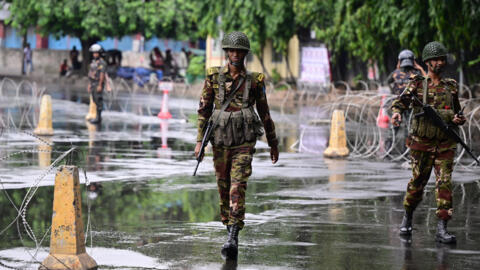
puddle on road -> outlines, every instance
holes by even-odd
[[[200,166],[198,177],[191,177],[196,161],[192,158],[196,129],[181,116],[179,106],[172,106],[173,120],[168,122],[168,127],[155,117],[119,112],[107,112],[101,129],[86,124],[83,118],[88,108],[85,104],[65,101],[57,103],[56,110],[65,112],[54,122],[56,134],[50,139],[52,152],[36,153],[42,144],[29,135],[16,132],[5,132],[1,137],[1,156],[23,151],[0,163],[1,181],[15,205],[19,206],[29,187],[51,162],[74,145],[78,149],[72,157],[73,163],[87,170],[88,181],[95,182],[93,193],[82,186],[84,224],[90,219],[91,233],[88,238],[88,244],[93,246],[91,254],[103,268],[139,269],[143,268],[162,269],[166,268],[191,269],[234,269],[235,265],[224,265],[219,253],[226,236],[226,230],[219,222],[217,189],[210,155]],[[433,240],[435,224],[433,183],[428,184],[428,191],[415,216],[414,240],[405,242],[396,235],[402,212],[402,197],[410,172],[401,168],[399,164],[364,160],[325,160],[318,155],[296,152],[294,145],[300,133],[289,125],[290,120],[277,123],[282,149],[279,163],[272,166],[265,141],[258,143],[254,163],[254,172],[248,184],[246,226],[240,235],[240,256],[237,269],[386,269],[415,268],[478,269],[480,264],[478,244],[480,240],[480,187],[478,175],[471,171],[455,171],[454,199],[455,215],[448,228],[457,234],[458,242],[456,247],[437,247]],[[40,186],[28,207],[26,218],[37,237],[42,236],[51,224],[54,173],[50,173],[40,182]],[[15,224],[0,238],[0,263],[18,267],[31,259],[25,249],[35,250],[20,222],[21,240]],[[0,197],[1,212],[0,229],[6,227],[18,214],[3,193]],[[111,251],[123,258],[133,258],[123,263],[109,255]],[[130,264],[136,256],[144,256],[136,268]],[[48,237],[43,243],[43,247],[48,248]],[[86,183],[82,172],[81,182]],[[44,249],[38,258],[46,254]]]

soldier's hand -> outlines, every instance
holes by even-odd
[[[272,148],[271,146],[270,152],[270,156],[273,164],[274,164],[278,161],[279,157],[279,155],[278,146],[273,146]]]
[[[453,119],[452,122],[457,125],[463,125],[466,121],[466,117],[463,115],[461,115],[455,114]]]
[[[202,145],[202,143],[201,142],[197,142],[195,149],[195,158],[196,156],[197,160],[202,161],[203,159],[203,157],[204,155],[201,156],[199,160],[198,158]]]
[[[414,68],[418,70],[422,73],[422,76],[426,77],[427,75],[423,68],[415,61],[417,60],[414,60]]]
[[[397,127],[401,125],[399,124],[403,121],[402,120],[401,114],[397,113],[395,113],[392,115],[391,122],[395,127]]]
[[[101,92],[102,91],[102,87],[99,85],[96,90],[98,91],[96,92]]]
[[[88,93],[91,93],[91,87],[92,86],[88,85],[87,90]]]

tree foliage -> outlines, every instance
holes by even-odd
[[[109,36],[119,36],[135,33],[142,33],[148,38],[154,36],[174,38],[183,40],[201,37],[205,39],[207,35],[218,36],[219,32],[242,31],[248,35],[251,41],[252,52],[261,58],[267,41],[271,40],[275,50],[287,55],[288,41],[300,31],[315,31],[319,41],[327,44],[333,60],[346,53],[352,57],[365,62],[371,59],[377,60],[383,70],[388,69],[392,59],[401,49],[408,48],[412,50],[419,56],[425,44],[433,40],[440,40],[459,59],[474,65],[479,63],[478,53],[480,49],[480,31],[475,30],[480,23],[480,0],[386,0],[382,1],[368,0],[181,0],[106,0],[84,1],[71,0],[55,1],[11,0],[12,25],[19,28],[24,32],[31,26],[37,27],[41,32],[75,36],[85,41],[99,40]]]
[[[37,32],[44,34],[53,34],[57,36],[68,35],[80,38],[82,45],[84,59],[88,59],[88,49],[91,44],[108,37],[121,37],[129,34],[142,33],[148,38],[155,36],[169,37],[179,39],[187,39],[195,31],[195,25],[192,20],[193,2],[184,0],[145,1],[141,0],[106,0],[84,1],[71,0],[55,1],[15,0],[10,3],[11,16],[7,22],[13,26],[20,29],[21,33],[25,34],[29,27],[36,27]]]
[[[480,6],[477,0],[438,1],[432,0],[427,1],[419,0],[390,0],[380,1],[368,0],[364,1],[356,0],[324,1],[318,0],[312,1],[300,0],[296,1],[297,9],[297,21],[304,17],[304,22],[317,32],[318,38],[327,44],[334,57],[339,55],[341,51],[345,51],[354,56],[364,61],[371,59],[379,60],[381,68],[387,68],[382,64],[387,56],[391,56],[392,49],[397,52],[403,48],[408,48],[414,51],[419,58],[424,45],[433,40],[437,40],[445,44],[448,50],[459,58],[462,50],[479,52],[480,46],[479,31],[474,30],[480,22]],[[327,19],[323,16],[316,16],[306,8],[324,7],[330,10],[330,18]],[[323,14],[328,16],[328,12]]]

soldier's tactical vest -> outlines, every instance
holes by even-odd
[[[433,104],[430,104],[441,117],[447,124],[451,122],[454,116],[453,103],[452,94],[449,87],[446,87],[445,92],[439,92],[432,89],[428,89],[427,81],[426,78],[423,82],[423,94],[422,92],[423,103],[426,104],[428,100],[427,97],[433,97]],[[426,116],[415,117],[415,115],[423,111],[421,106],[415,105],[412,101],[413,110],[413,114],[411,120],[410,129],[409,133],[416,136],[424,138],[432,139],[434,138],[442,140],[447,138],[447,135],[441,129],[434,125],[432,121],[425,117]]]
[[[214,146],[235,146],[240,145],[246,142],[253,142],[257,140],[257,137],[263,136],[263,125],[253,107],[248,105],[249,96],[252,80],[252,76],[249,71],[246,76],[245,86],[242,98],[242,106],[241,110],[232,112],[220,111],[219,109],[215,109],[211,117],[212,120],[220,117],[213,133],[212,142]],[[219,99],[221,105],[225,102],[225,84],[226,80],[224,72],[220,72],[218,77],[219,89]]]

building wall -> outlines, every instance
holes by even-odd
[[[263,52],[263,59],[265,67],[269,74],[272,75],[273,68],[279,73],[282,78],[287,78],[291,75],[288,73],[287,62],[284,55],[280,61],[276,62],[272,59],[274,54],[274,50],[271,41],[267,41],[266,45]],[[293,77],[296,79],[299,77],[300,49],[300,44],[296,35],[289,41],[288,50],[288,60]],[[263,72],[263,69],[259,60],[256,56],[253,56],[253,61],[247,63],[248,69],[254,71],[259,72]]]
[[[263,59],[265,67],[269,74],[271,75],[274,68],[282,78],[286,78],[290,77],[287,66],[287,62],[285,57],[281,57],[281,61],[277,62],[272,61],[273,54],[274,50],[271,41],[267,41],[263,54]],[[220,45],[220,39],[215,39],[209,36],[207,39],[206,58],[206,67],[208,68],[214,66],[221,66],[225,64],[225,56]],[[290,65],[290,69],[294,78],[297,79],[300,73],[299,69],[300,57],[300,43],[296,35],[289,41],[288,52],[288,61]],[[248,70],[256,72],[264,72],[258,57],[254,55],[251,61],[247,61],[247,66]]]
[[[32,60],[34,69],[33,74],[35,76],[41,76],[46,74],[51,75],[58,75],[59,73],[60,65],[64,59],[67,59],[68,65],[71,66],[69,55],[70,50],[54,50],[34,49],[32,53],[33,60]],[[23,49],[0,48],[0,75],[20,75],[21,71],[23,55]],[[128,51],[126,52],[122,52],[122,66],[150,68],[149,63],[149,52],[138,52]],[[172,55],[174,59],[178,59],[180,52],[173,52]],[[80,57],[80,61],[82,61],[81,56]]]
[[[173,52],[180,52],[182,48],[190,48],[188,41],[178,41],[170,39],[162,39],[155,37],[148,40],[142,40],[139,51],[146,51],[150,52],[154,47],[158,46],[163,51],[169,49]],[[120,38],[110,37],[98,42],[105,50],[116,49],[124,52],[133,50],[138,35],[129,35]],[[51,34],[46,39],[46,49],[57,50],[70,50],[74,45],[80,51],[82,47],[80,41],[78,38],[70,36],[62,36],[58,37]],[[3,30],[5,34],[1,43],[2,47],[16,49],[22,48],[23,39],[18,30],[9,26],[4,26]],[[37,41],[40,37],[35,32],[35,28],[29,28],[27,35],[27,42],[29,42],[32,49],[37,48]]]

